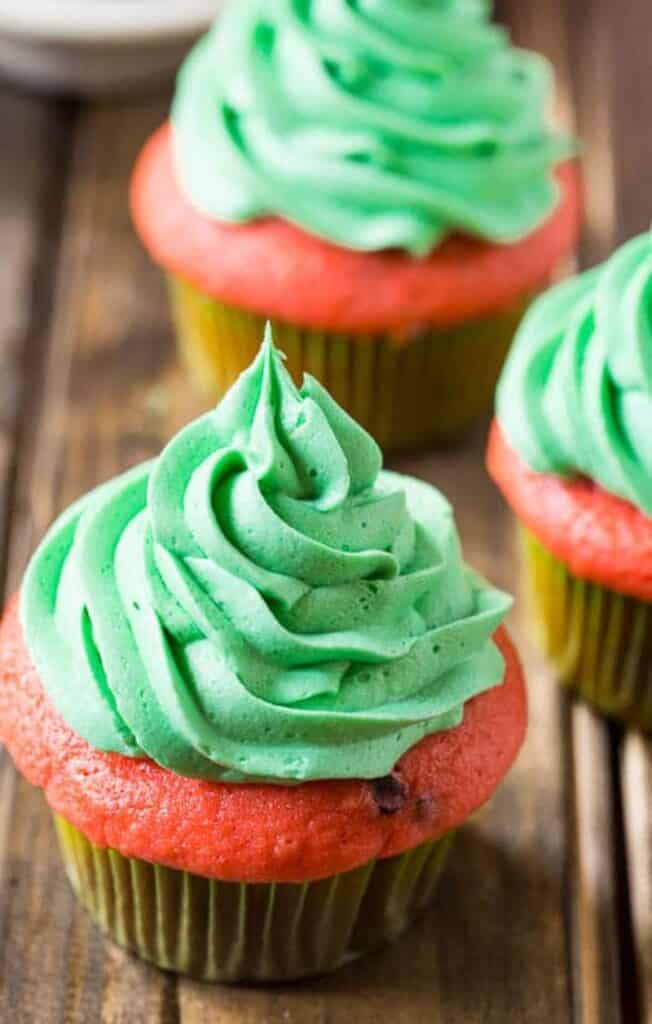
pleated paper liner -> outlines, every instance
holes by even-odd
[[[420,329],[400,345],[389,335],[352,335],[316,331],[274,321],[275,341],[288,358],[288,368],[298,383],[306,371],[318,379],[347,411],[372,434],[385,450],[453,441],[461,437],[492,404],[496,383],[516,330],[534,295],[530,294],[508,310],[487,319],[448,329]],[[265,319],[222,304],[206,296],[178,278],[169,277],[181,359],[198,389],[216,403],[257,354],[264,333]]]
[[[599,711],[635,728],[652,733],[652,604],[576,577],[530,533],[524,530],[524,542],[531,594],[544,648],[556,667],[562,681]]]
[[[207,981],[240,982],[279,982],[326,973],[396,938],[431,901],[453,837],[453,831],[436,841],[427,842],[405,853],[316,882],[255,884],[221,882],[127,857],[111,849],[99,849],[64,819],[55,815],[56,828],[67,874],[75,892],[103,932],[120,944],[160,967]]]

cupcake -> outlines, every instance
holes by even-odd
[[[218,407],[180,432],[159,456],[88,494],[57,521],[31,560],[19,597],[10,602],[0,629],[0,736],[26,779],[42,787],[55,819],[68,877],[84,905],[112,939],[163,967],[205,979],[271,981],[325,972],[396,936],[429,903],[456,828],[493,794],[519,750],[527,719],[520,662],[501,623],[511,601],[465,566],[451,509],[438,490],[417,480],[382,471],[379,448],[311,376],[298,392],[268,335],[260,354]]]
[[[205,395],[217,401],[256,354],[269,318],[296,382],[309,370],[386,449],[458,438],[491,404],[498,375],[518,323],[532,298],[552,281],[574,246],[578,225],[578,186],[574,167],[568,163],[574,144],[548,130],[544,114],[550,89],[550,68],[542,58],[510,46],[506,31],[490,23],[487,0],[378,0],[289,3],[284,0],[236,1],[188,57],[180,74],[170,121],[151,138],[139,160],[132,184],[132,215],[145,246],[169,277],[182,358]]]
[[[545,645],[563,681],[596,708],[628,724],[652,732],[652,236],[647,233],[623,246],[602,266],[556,288],[536,304],[522,326],[498,387],[497,420],[490,436],[488,468],[522,524],[532,594]]]

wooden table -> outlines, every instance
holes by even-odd
[[[482,468],[483,430],[470,445],[453,453],[403,458],[394,465],[439,484],[454,500],[469,561],[520,597],[511,624],[526,661],[531,693],[532,730],[518,765],[494,802],[465,829],[432,911],[398,946],[309,985],[268,990],[203,987],[146,968],[103,940],[74,900],[64,879],[43,798],[16,775],[7,757],[0,762],[0,1021],[15,1024],[254,1024],[370,1024],[380,1019],[395,1024],[565,1024],[633,1024],[652,1019],[652,762],[649,745],[639,736],[623,734],[561,696],[545,663],[532,646],[524,607],[512,522]],[[163,285],[132,234],[126,204],[129,171],[144,137],[166,114],[167,97],[99,105],[51,102],[1,89],[0,108],[0,570],[7,595],[16,588],[30,551],[58,510],[92,485],[151,455],[201,407],[176,366]],[[605,255],[615,243],[648,226],[651,211],[652,7],[648,0],[513,0],[500,5],[518,40],[546,52],[558,66],[560,118],[584,136],[588,224],[581,259],[588,264]]]

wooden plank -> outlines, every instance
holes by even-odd
[[[6,546],[10,533],[9,514],[20,510],[14,497],[19,450],[36,407],[38,370],[42,360],[44,334],[43,327],[48,315],[51,275],[48,267],[57,230],[57,203],[47,203],[47,190],[62,175],[71,112],[64,107],[54,107],[35,99],[0,91],[0,128],[3,140],[3,152],[0,164],[0,235],[3,241],[3,258],[0,267],[0,499],[0,591],[5,592]],[[6,940],[14,895],[25,879],[10,849],[9,836],[17,831],[15,816],[15,774],[5,754],[0,758],[0,950],[5,963],[14,956]],[[3,1019],[28,1020],[20,1005],[17,981],[12,975],[2,987],[1,1001],[9,1011]],[[17,825],[29,829],[29,809]]]
[[[571,704],[564,715],[568,779],[567,851],[570,906],[568,920],[575,1020],[591,1023],[602,1021],[611,1024],[622,1019],[621,984],[622,972],[618,872],[613,861],[619,840],[613,794],[612,749],[607,725],[581,705]],[[616,216],[613,151],[612,46],[606,14],[609,0],[592,0],[580,9],[564,0],[545,5],[525,5],[514,2],[505,5],[517,41],[545,53],[555,65],[558,84],[557,116],[561,123],[580,134],[586,156],[582,163],[586,202],[586,227],[581,264],[589,265],[606,255],[614,241]]]
[[[630,973],[629,983],[639,986],[636,995],[641,1022],[652,1022],[652,776],[652,744],[643,737],[633,733],[625,737],[621,767],[622,773],[623,804],[629,872],[629,888],[631,903],[631,918],[633,925],[633,943],[636,959],[636,974],[634,979]]]
[[[573,70],[573,88],[578,131],[583,148],[582,171],[584,184],[585,214],[584,243],[582,249],[582,264],[587,267],[606,257],[614,245],[617,234],[617,193],[614,142],[615,123],[613,102],[614,88],[614,41],[612,31],[613,18],[616,13],[610,0],[588,0],[581,8],[569,3],[570,47],[570,59]]]
[[[649,170],[652,158],[652,136],[644,125],[649,124],[652,95],[652,55],[648,44],[652,34],[652,6],[639,0],[621,8],[608,4],[606,0],[602,14],[605,35],[610,41],[609,59],[611,69],[610,108],[612,112],[611,142],[614,166],[614,196],[615,220],[614,241],[621,242],[650,227],[650,203]],[[629,903],[626,924],[632,927],[632,963],[625,979],[624,996],[642,1021],[652,1021],[652,743],[632,733],[624,735],[620,765],[627,857],[626,871],[622,880]]]
[[[608,726],[586,706],[576,703],[569,707],[572,733],[570,764],[573,782],[571,803],[569,844],[573,867],[571,873],[571,919],[573,926],[576,1017],[587,1024],[615,1024],[622,1019],[621,994],[621,976],[618,895],[614,862],[617,826],[614,815],[611,752]]]
[[[649,106],[652,95],[652,59],[646,44],[652,32],[652,7],[639,1],[620,8],[605,0],[593,0],[575,15],[576,39],[585,38],[578,78],[578,99],[589,158],[585,162],[589,177],[593,231],[588,237],[585,255],[589,264],[604,258],[617,245],[650,226],[649,189],[647,168],[652,157],[652,140],[649,132],[638,127],[649,120]],[[625,837],[615,836],[614,867],[620,900],[621,994],[624,1020],[652,1021],[652,818],[651,759],[649,743],[632,734],[624,736],[616,794],[624,815]]]
[[[652,158],[652,134],[648,129],[652,99],[652,52],[649,44],[652,31],[652,6],[644,0],[635,0],[621,7],[603,0],[604,9],[600,15],[603,20],[604,34],[610,41],[611,49],[609,54],[611,106],[613,113],[611,137],[615,179],[616,241],[622,242],[636,234],[649,229],[651,219],[649,174]]]
[[[141,106],[107,106],[83,113],[78,119],[65,206],[65,218],[42,399],[23,435],[15,489],[15,529],[10,538],[9,575],[13,586],[19,580],[27,555],[55,513],[90,486],[158,449],[161,439],[146,406],[148,394],[166,371],[170,356],[164,295],[129,226],[126,197],[129,172],[139,146],[163,114],[163,103],[146,103]],[[74,899],[63,876],[48,815],[40,794],[19,780],[11,808],[12,827],[6,839],[7,885],[0,957],[0,1019],[48,1024],[82,1021],[147,1024],[174,1021],[174,981],[107,946]],[[136,282],[144,282],[148,298],[146,305]]]
[[[575,838],[579,848],[580,898],[579,917],[585,968],[581,973],[581,1009],[586,1020],[612,1020],[612,1008],[597,1011],[596,1006],[605,1006],[605,995],[596,995],[605,984],[613,992],[620,983],[623,1020],[652,1020],[652,864],[649,853],[652,834],[649,744],[634,735],[625,736],[620,781],[622,792],[609,792],[615,781],[606,766],[614,745],[603,724],[585,712],[575,712],[573,723],[578,813]],[[591,0],[583,5],[569,5],[570,46],[575,104],[586,156],[583,165],[586,193],[587,229],[582,256],[588,266],[607,256],[614,246],[649,226],[649,196],[647,168],[652,157],[652,137],[638,126],[649,120],[649,102],[652,91],[652,61],[647,44],[652,28],[652,8],[643,2],[617,7],[607,0]],[[619,824],[614,821],[614,797],[623,807],[626,834],[624,847]],[[637,964],[629,963],[630,944],[635,952]],[[616,941],[620,946],[620,964],[614,956]]]
[[[51,108],[47,104],[6,92],[0,92],[0,123],[3,141],[3,151],[0,163],[0,235],[3,245],[3,256],[0,268],[0,469],[0,580],[3,575],[8,522],[16,464],[16,453],[21,424],[29,416],[20,414],[21,409],[33,408],[31,389],[26,386],[27,373],[32,383],[42,350],[41,321],[46,314],[49,295],[49,277],[46,264],[49,255],[48,238],[52,233],[53,209],[45,207],[46,186],[56,177],[62,160],[62,139],[65,135],[66,115],[62,109]]]

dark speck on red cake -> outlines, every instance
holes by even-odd
[[[400,811],[407,801],[408,793],[407,788],[396,773],[374,780],[371,784],[372,797],[381,815],[391,815]]]

